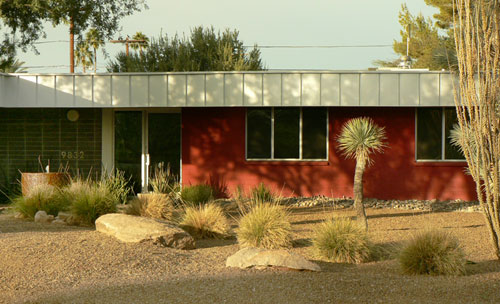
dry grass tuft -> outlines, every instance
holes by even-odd
[[[313,249],[317,255],[330,261],[340,263],[361,263],[369,260],[370,256],[370,245],[366,231],[362,225],[355,221],[341,217],[325,221],[319,225],[315,232],[313,240]]]
[[[213,203],[209,203],[204,205],[185,208],[185,211],[179,226],[197,239],[212,238],[225,238],[228,236],[230,228],[229,222],[221,207]]]
[[[143,195],[131,201],[131,202],[126,210],[127,215],[128,214],[149,217],[159,219],[172,220],[174,217],[174,213],[175,207],[171,195],[159,193],[151,193],[149,194]]]
[[[241,247],[258,247],[272,249],[276,248],[291,247],[292,243],[292,238],[291,236],[292,228],[286,208],[275,203],[254,203],[248,212],[243,215],[239,222],[239,227],[237,231],[237,239]]]
[[[405,247],[401,251],[399,257],[399,263],[404,273],[409,274],[449,275],[461,275],[465,274],[465,269],[466,261],[465,256],[457,238],[453,237],[450,233],[439,230],[427,230],[415,234]]]

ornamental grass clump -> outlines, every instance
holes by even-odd
[[[174,219],[175,204],[172,195],[165,194],[159,193],[150,193],[145,195],[141,195],[137,198],[131,201],[126,210],[126,214],[148,217],[159,219],[170,220]]]
[[[465,274],[466,259],[457,239],[450,234],[446,232],[438,230],[426,230],[415,234],[408,243],[401,251],[399,257],[399,263],[404,273],[409,274],[449,275],[460,275]]]
[[[61,196],[60,190],[53,186],[46,184],[35,185],[26,195],[15,198],[13,204],[13,208],[27,218],[33,219],[37,211],[44,211],[50,215],[57,216],[60,211],[68,210],[69,205]]]
[[[198,184],[200,185],[187,186],[182,189],[181,194],[181,198],[184,203],[191,206],[204,204],[214,199],[213,192],[212,188],[206,184]]]
[[[366,231],[361,223],[353,221],[348,218],[337,218],[325,221],[319,225],[315,232],[313,240],[313,249],[318,256],[333,262],[342,263],[361,263],[370,259],[370,245]]]
[[[103,186],[98,183],[93,183],[89,181],[85,182],[80,181],[71,184],[64,192],[67,201],[71,201],[71,205],[70,209],[74,216],[76,221],[82,224],[93,225],[98,217],[105,214],[116,212],[116,204],[120,202],[119,198],[112,192],[108,188]]]
[[[253,202],[258,203],[270,203],[275,202],[276,198],[274,194],[271,191],[265,184],[261,182],[259,185],[252,189],[251,190],[251,198]]]
[[[125,176],[125,171],[115,170],[112,172],[103,174],[102,178],[99,183],[99,186],[104,187],[114,196],[118,203],[125,204],[127,201],[128,195],[132,192],[132,188],[130,185],[131,181],[131,177],[127,178]]]
[[[239,222],[239,227],[237,230],[237,239],[241,247],[257,247],[271,249],[287,247],[291,247],[292,241],[291,233],[292,229],[288,212],[286,208],[275,203],[254,203],[248,212],[243,215]]]
[[[229,222],[223,210],[220,206],[213,203],[209,203],[204,205],[198,206],[186,207],[179,226],[197,239],[212,238],[226,238],[229,234],[230,227]]]

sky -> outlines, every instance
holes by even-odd
[[[363,70],[374,66],[373,61],[379,59],[394,59],[398,57],[393,51],[391,46],[395,38],[400,40],[398,16],[402,3],[406,3],[413,15],[421,12],[424,16],[431,16],[438,11],[431,7],[426,6],[424,0],[286,0],[257,0],[247,1],[223,0],[145,0],[150,8],[121,19],[121,31],[114,36],[131,36],[139,31],[151,37],[156,37],[161,33],[171,36],[175,34],[187,35],[194,26],[213,26],[216,30],[235,29],[239,31],[239,38],[247,45],[338,46],[387,45],[383,47],[326,48],[261,48],[262,58],[267,69]],[[47,38],[39,41],[48,43],[36,44],[40,55],[36,55],[32,52],[17,54],[24,63],[30,73],[62,73],[69,72],[69,49],[68,36],[68,27],[63,25],[55,28],[49,22],[45,26]],[[105,47],[108,54],[107,59],[100,51],[97,58],[98,72],[106,72],[106,64],[118,52],[125,49],[123,45],[107,43]],[[78,66],[76,72],[82,71]]]

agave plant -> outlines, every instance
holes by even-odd
[[[385,130],[374,123],[372,119],[365,117],[361,117],[352,119],[346,122],[343,127],[341,133],[338,138],[339,148],[346,158],[355,159],[356,164],[353,188],[354,196],[354,206],[356,210],[358,221],[359,219],[367,230],[368,226],[363,202],[363,175],[366,167],[372,163],[370,155],[376,152],[382,152],[385,145]]]

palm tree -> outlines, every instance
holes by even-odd
[[[81,65],[83,69],[83,73],[86,73],[86,68],[91,67],[93,63],[93,56],[89,48],[89,44],[85,41],[79,41],[75,49],[76,65]]]
[[[354,207],[356,211],[357,218],[364,226],[367,230],[368,227],[366,215],[363,203],[363,175],[366,167],[372,163],[371,154],[377,152],[381,152],[386,145],[384,141],[386,139],[384,128],[375,124],[372,119],[365,117],[360,117],[349,120],[345,123],[338,138],[339,148],[345,157],[357,160],[356,163],[353,188],[354,196]]]
[[[142,54],[143,48],[146,48],[149,42],[149,38],[144,34],[141,32],[136,32],[136,34],[131,38],[134,40],[141,40],[145,42],[138,43],[140,42],[135,42],[130,44],[130,47],[136,51],[139,49],[141,56]]]
[[[25,64],[25,62],[21,61],[18,60],[13,57],[9,57],[5,59],[0,59],[0,72],[5,73],[21,73],[26,71],[26,68],[25,68],[21,66]]]
[[[89,46],[93,48],[94,58],[93,57],[94,69],[94,73],[96,73],[97,57],[97,49],[104,45],[104,41],[102,36],[100,32],[96,29],[95,28],[91,28],[86,34],[86,40],[89,45]]]

